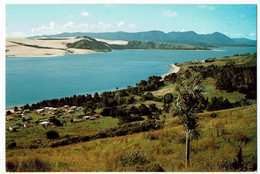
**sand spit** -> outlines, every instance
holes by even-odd
[[[167,76],[173,73],[177,73],[180,69],[180,67],[179,67],[174,64],[169,64],[171,65],[168,65],[171,69],[169,72],[163,75],[162,74],[162,79],[163,79]]]
[[[107,40],[103,39],[95,38],[97,41],[106,42],[108,44],[124,45],[127,45],[128,43],[128,41],[118,40]]]

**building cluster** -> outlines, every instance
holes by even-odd
[[[21,118],[23,122],[27,122],[25,123],[17,123],[13,125],[9,125],[7,128],[9,131],[14,132],[20,129],[25,128],[36,126],[42,126],[46,128],[47,127],[54,124],[53,123],[49,121],[51,117],[55,118],[55,116],[67,115],[70,116],[70,114],[79,111],[83,110],[83,108],[81,107],[64,105],[64,106],[60,108],[50,107],[46,107],[39,109],[34,110],[36,111],[31,111],[28,109],[22,110],[21,108],[17,108],[17,110],[12,109],[6,110],[6,121],[15,121],[18,119],[16,118]],[[94,120],[103,117],[99,114],[95,114],[91,116],[83,116],[82,119],[72,119],[73,122],[77,122],[83,120]],[[42,116],[47,115],[51,115],[50,118],[45,118],[41,117],[36,121],[32,122],[33,118],[27,114],[31,112],[34,112]]]

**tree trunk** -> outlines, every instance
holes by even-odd
[[[189,161],[190,157],[190,144],[189,131],[186,131],[186,168],[190,167],[189,166],[190,160]]]

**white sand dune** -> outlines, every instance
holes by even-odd
[[[99,41],[105,42],[109,44],[125,45],[129,44],[128,43],[128,41],[118,40],[107,40],[103,39],[95,38],[98,42]]]
[[[53,40],[39,39],[35,39],[15,38],[7,38],[6,41],[6,56],[9,57],[43,57],[56,56],[60,56],[68,54],[84,54],[95,53],[95,51],[84,49],[76,49],[72,48],[68,49],[66,45],[68,43],[73,43],[83,38],[74,38]],[[41,48],[37,48],[29,46],[26,46],[14,43],[12,42],[16,42],[31,45],[35,45],[41,47],[47,47],[52,49]]]

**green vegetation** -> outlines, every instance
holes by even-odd
[[[82,37],[85,39],[82,39],[73,43],[68,43],[67,46],[69,48],[86,49],[88,49],[99,52],[109,52],[113,50],[108,46],[109,45],[105,43],[100,41],[95,41],[97,40],[87,37]]]
[[[257,171],[257,123],[256,88],[256,54],[250,55],[246,54],[218,59],[210,59],[204,62],[188,62],[176,65],[182,68],[177,74],[170,74],[164,78],[153,76],[138,83],[133,87],[129,86],[125,89],[108,92],[82,95],[42,101],[31,105],[25,105],[20,108],[15,107],[15,113],[7,112],[5,117],[10,121],[6,121],[6,167],[9,172],[28,172],[41,171],[62,172],[98,172],[111,171],[115,172],[135,171],[200,172]],[[189,155],[185,158],[185,148]],[[44,111],[35,110],[46,107]],[[44,121],[51,123],[43,126]],[[224,75],[228,80],[220,79]],[[56,136],[49,136],[51,131]],[[21,115],[20,109],[25,112]],[[18,128],[9,130],[9,127]]]
[[[112,44],[109,46],[113,49],[141,49],[158,50],[156,49],[165,50],[208,50],[208,48],[206,47],[198,47],[190,45],[184,44],[177,44],[164,42],[146,41],[142,41],[132,40],[134,41],[129,41],[127,45],[120,45]]]

